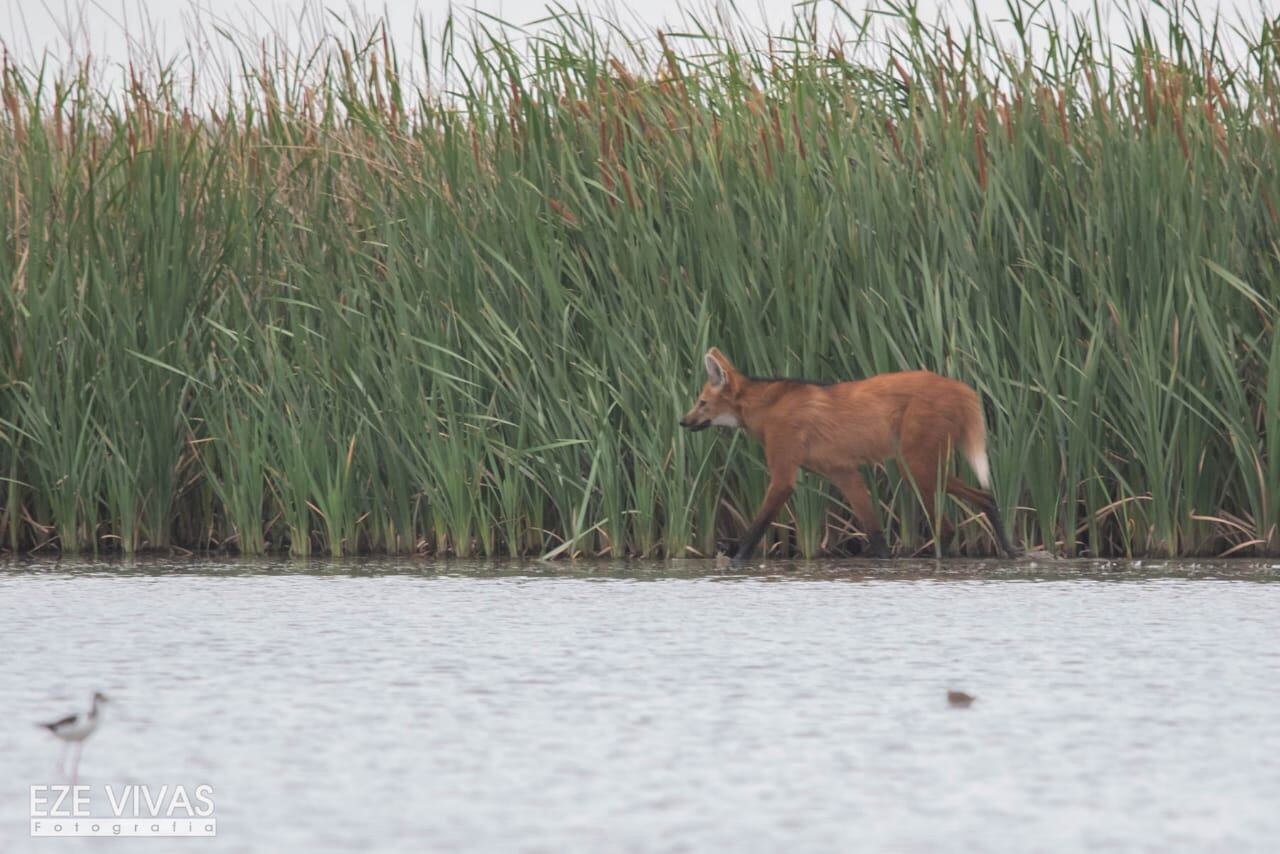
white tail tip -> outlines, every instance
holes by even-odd
[[[989,488],[990,482],[990,474],[989,463],[985,448],[968,452],[966,458],[970,466],[973,470],[980,485],[985,489]]]

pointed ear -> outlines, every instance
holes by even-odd
[[[734,368],[727,358],[717,348],[713,347],[705,354],[704,360],[709,380],[713,387],[720,388],[724,386],[734,372]]]

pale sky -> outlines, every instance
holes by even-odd
[[[297,43],[300,32],[314,32],[322,19],[332,30],[338,21],[350,21],[384,12],[403,54],[414,54],[414,22],[421,17],[432,30],[445,18],[451,5],[447,0],[389,0],[351,3],[308,0],[191,0],[0,0],[0,42],[17,57],[27,60],[46,51],[59,58],[68,55],[68,36],[83,50],[87,45],[97,60],[120,66],[129,57],[129,35],[141,36],[151,50],[167,58],[181,53],[196,31],[191,22],[197,19],[259,38],[271,32],[288,34],[290,43]],[[680,8],[713,9],[717,0],[647,0],[641,4],[586,2],[586,9],[610,8],[635,31],[652,34],[656,29],[680,22]],[[933,18],[941,9],[949,18],[962,22],[971,20],[970,4],[986,19],[998,25],[1009,18],[1005,0],[918,0],[924,18]],[[788,0],[718,0],[721,5],[736,5],[738,17],[761,32],[767,28],[774,33],[790,19],[793,3]],[[546,0],[480,0],[452,5],[456,11],[479,10],[521,25],[546,15]],[[1255,22],[1275,10],[1280,0],[1199,0],[1198,6],[1205,15],[1220,11],[1225,23],[1233,24],[1243,18]],[[1097,0],[1107,22],[1106,31],[1118,38],[1124,31],[1124,19],[1117,2],[1141,9],[1144,0]],[[1063,18],[1073,14],[1091,15],[1096,0],[1045,0]],[[843,0],[843,6],[856,14],[885,0]],[[835,13],[831,2],[818,3],[825,17]],[[578,4],[570,0],[564,4],[572,8]]]

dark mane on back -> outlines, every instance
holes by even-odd
[[[835,384],[836,381],[830,380],[819,380],[800,378],[772,376],[748,376],[749,380],[757,382],[784,383],[799,385],[829,386]]]

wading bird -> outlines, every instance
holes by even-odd
[[[84,742],[97,728],[101,719],[100,705],[109,702],[108,698],[99,692],[94,692],[91,705],[88,711],[71,715],[54,722],[40,724],[64,742],[63,752],[59,760],[58,769],[61,774],[67,753],[75,744],[75,755],[71,770],[71,784],[75,785],[80,757]]]

